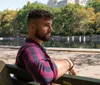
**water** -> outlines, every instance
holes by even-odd
[[[99,50],[100,46],[100,42],[98,41],[88,41],[84,42],[74,41],[75,42],[69,41],[71,42],[66,41],[62,41],[58,42],[59,41],[54,41],[52,42],[51,40],[50,42],[46,42],[44,46],[51,47],[58,47],[71,48],[98,48]]]
[[[91,39],[87,37],[82,36],[84,37],[82,37],[78,36],[78,38],[76,37],[71,36],[73,37],[53,37],[49,42],[45,42],[43,45],[43,46],[48,47],[56,47],[71,48],[95,48],[99,49],[100,47],[100,39],[99,41],[100,38],[93,38]],[[4,39],[0,39],[0,45],[9,46],[22,46],[24,44],[25,38],[6,38]]]
[[[10,39],[6,38],[8,39],[0,40],[0,45],[7,46],[22,46],[24,43],[25,39],[23,38],[16,38],[12,39],[14,38]]]

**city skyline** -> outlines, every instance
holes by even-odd
[[[45,4],[47,4],[48,0],[5,0],[7,1],[3,0],[0,0],[0,11],[3,11],[7,9],[13,9],[14,10],[22,8],[23,6],[27,4],[28,1],[35,2],[37,1],[38,2]]]

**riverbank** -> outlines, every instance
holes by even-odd
[[[85,76],[95,78],[99,78],[100,80],[100,69],[99,71],[100,65],[100,50],[98,49],[79,49],[65,48],[67,49],[63,48],[47,48],[47,52],[51,57],[52,58],[60,59],[64,59],[68,57],[68,58],[72,59],[75,63],[75,66],[77,70],[77,75],[81,76]],[[0,47],[0,54],[1,52],[0,56],[0,60],[2,60],[6,63],[8,63],[13,64],[15,61],[16,55],[18,51],[19,47],[14,48],[12,47],[8,48],[10,47]]]

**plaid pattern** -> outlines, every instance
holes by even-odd
[[[15,64],[19,67],[25,69],[32,75],[32,79],[36,81],[37,82],[38,82],[42,85],[52,85],[51,82],[55,81],[57,78],[57,73],[58,75],[57,70],[57,66],[55,64],[50,58],[47,54],[45,49],[40,45],[36,42],[28,38],[26,38],[26,42],[25,42],[24,46],[22,46],[19,50],[16,58],[16,62]]]

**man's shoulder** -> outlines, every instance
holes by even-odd
[[[37,46],[35,44],[31,44],[27,43],[25,44],[19,48],[21,49],[25,49],[33,47],[33,48]]]
[[[37,44],[31,43],[33,44],[27,43],[26,43],[22,46],[21,46],[19,50],[21,51],[24,50],[24,51],[28,49],[40,49],[39,46],[35,45]]]

